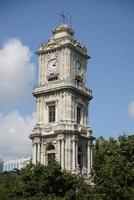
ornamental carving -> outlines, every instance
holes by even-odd
[[[44,132],[49,132],[53,130],[52,126],[48,126],[44,127]]]

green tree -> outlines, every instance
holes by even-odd
[[[113,200],[133,200],[134,198],[134,136],[129,136],[123,135],[118,138],[118,140],[111,138],[108,140],[106,140],[102,137],[96,140],[94,151],[93,173],[94,184],[95,184],[92,190],[92,194],[94,197],[94,199]]]
[[[56,162],[51,162],[47,167],[41,164],[37,164],[36,166],[31,163],[24,169],[23,169],[18,172],[8,172],[0,173],[0,200],[91,200],[134,200],[134,136],[128,136],[124,135],[116,139],[111,138],[108,140],[106,140],[102,137],[98,138],[95,143],[94,147],[93,168],[92,177],[94,184],[92,187],[85,183],[82,177],[72,174],[66,171],[62,171],[60,167]]]
[[[2,172],[4,173],[0,173],[0,200],[9,200],[13,193],[13,189],[15,184],[16,178],[17,177],[16,173],[12,172]]]
[[[86,195],[87,190],[85,186],[84,180],[80,177],[72,174],[69,172],[65,171],[61,171],[61,170],[60,166],[55,162],[53,162],[46,166],[39,164],[36,165],[36,166],[32,164],[28,165],[25,169],[21,170],[21,171],[17,178],[14,193],[18,198],[23,197],[28,200],[32,198],[32,200],[37,199],[46,200],[50,198],[50,199],[59,200],[59,199],[72,200],[78,199],[85,200],[86,198],[85,193]]]

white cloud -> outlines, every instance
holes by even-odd
[[[32,114],[28,116],[24,117],[17,111],[14,111],[4,116],[2,114],[0,117],[0,158],[5,159],[9,158],[8,159],[17,157],[20,158],[21,156],[30,155],[31,153],[31,149],[32,145],[31,144],[31,140],[28,138],[33,128],[33,126],[35,122],[35,113]]]
[[[128,109],[128,115],[133,118],[134,118],[134,101],[133,101],[129,104]]]
[[[34,123],[35,119],[35,115],[34,113],[30,115],[26,116],[22,116],[17,110],[9,113],[5,115],[2,113],[7,113],[8,109],[13,110],[17,108],[17,105],[21,105],[21,110],[26,107],[29,108],[29,101],[31,104],[32,98],[32,83],[34,79],[35,73],[35,67],[31,60],[32,54],[28,47],[22,44],[22,42],[18,39],[10,39],[5,42],[0,50],[0,109],[1,113],[0,114],[0,157],[4,159],[7,158],[11,158],[20,157],[31,153],[31,140],[28,138],[32,130]]]
[[[15,107],[17,102],[19,102],[24,99],[31,94],[31,90],[32,86],[31,82],[33,81],[35,72],[35,67],[31,61],[31,58],[32,54],[28,47],[23,45],[19,39],[10,39],[4,43],[2,49],[0,49],[0,109],[4,110],[3,109],[8,106],[11,107]]]

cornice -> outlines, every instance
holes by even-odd
[[[58,51],[65,48],[69,48],[77,53],[78,53],[87,59],[88,59],[92,58],[88,55],[87,54],[85,50],[83,51],[82,47],[80,50],[80,47],[76,46],[74,45],[76,44],[68,43],[64,43],[66,44],[62,44],[58,46],[56,46],[52,48],[48,48],[40,50],[36,52],[34,52],[38,55],[45,54],[43,55],[50,53],[55,53],[53,52]]]
[[[52,84],[51,82],[48,88],[47,85],[43,84],[45,85],[38,85],[34,87],[33,92],[33,96],[37,97],[36,96],[38,95],[52,92],[57,91],[67,90],[68,89],[74,91],[72,92],[76,91],[75,92],[82,95],[86,97],[90,100],[93,98],[92,94],[92,90],[86,87],[77,87],[74,85],[68,82],[68,83],[63,82],[63,85],[62,83],[60,84],[56,84],[56,82],[53,82]],[[54,83],[54,87],[52,86]]]

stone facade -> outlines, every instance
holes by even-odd
[[[32,159],[34,164],[41,162],[46,166],[51,159],[55,159],[58,161],[62,168],[72,172],[81,174],[87,179],[90,175],[92,164],[92,141],[93,143],[92,131],[89,125],[88,110],[89,103],[92,98],[92,91],[86,86],[87,78],[87,60],[90,58],[87,54],[87,50],[84,45],[74,39],[74,32],[67,24],[62,24],[53,30],[53,36],[45,43],[41,44],[37,53],[39,60],[39,83],[33,88],[33,95],[36,99],[37,105],[37,122],[30,137],[32,139],[33,151]]]

